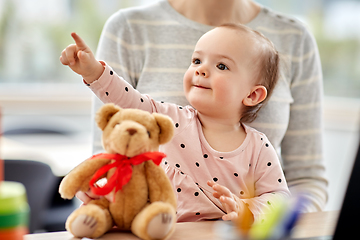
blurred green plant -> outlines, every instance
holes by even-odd
[[[322,66],[324,82],[324,91],[327,96],[338,96],[345,97],[360,98],[360,40],[355,37],[351,38],[337,38],[334,34],[332,35],[324,31],[324,19],[321,13],[317,11],[308,16],[311,23],[312,29],[318,45]]]
[[[67,0],[68,11],[61,20],[49,21],[45,18],[40,21],[37,19],[27,19],[19,16],[17,9],[22,7],[21,4],[17,4],[11,0],[3,0],[2,9],[0,12],[0,83],[16,83],[63,82],[70,82],[75,83],[73,79],[78,76],[60,64],[59,59],[62,50],[74,41],[69,34],[75,31],[81,35],[95,52],[100,35],[104,24],[111,13],[104,13],[104,11],[99,11],[99,5],[104,3],[98,0]],[[127,7],[134,3],[130,1],[112,1],[113,11],[114,12],[121,8]],[[12,61],[8,58],[14,58],[11,65],[8,61]],[[13,67],[14,63],[19,67]],[[17,56],[8,56],[13,54]]]

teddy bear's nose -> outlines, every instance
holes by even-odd
[[[127,129],[127,130],[129,134],[130,135],[134,135],[137,131],[137,130],[133,128],[131,128]]]

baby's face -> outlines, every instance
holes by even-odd
[[[224,27],[216,28],[205,34],[200,38],[195,47],[192,57],[192,62],[185,74],[183,82],[185,95],[191,105],[200,112],[206,111],[210,114],[224,114],[233,113],[240,114],[243,106],[242,101],[251,91],[254,85],[254,70],[252,66],[251,67],[256,50],[253,38],[247,33]]]

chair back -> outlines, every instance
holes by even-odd
[[[13,181],[22,183],[25,187],[27,194],[28,202],[30,209],[29,233],[33,233],[36,231],[42,231],[43,225],[41,218],[43,214],[49,207],[54,190],[57,186],[57,180],[56,176],[52,173],[51,169],[47,164],[40,162],[28,160],[8,160],[4,159],[4,177],[5,181]]]

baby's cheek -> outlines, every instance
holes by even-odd
[[[192,84],[192,77],[193,75],[191,71],[189,69],[185,74],[183,80],[183,88],[186,95],[189,91]]]

